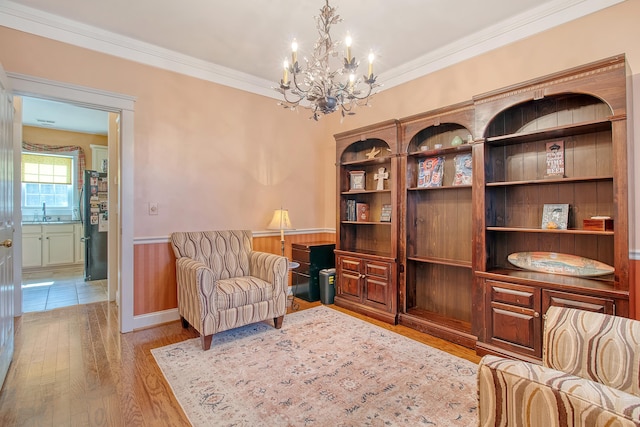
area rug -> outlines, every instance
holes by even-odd
[[[325,306],[320,306],[285,316],[283,327],[279,331],[264,322],[216,334],[210,350],[203,352],[199,338],[151,350],[152,353],[191,423],[196,426],[477,426],[477,365]]]

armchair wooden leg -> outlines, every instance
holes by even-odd
[[[181,323],[183,328],[186,329],[189,327],[189,323],[188,322],[184,317],[180,316]]]
[[[213,335],[206,335],[208,336],[201,335],[201,340],[202,346],[204,351],[209,350],[211,346]]]
[[[284,315],[274,318],[274,325],[276,329],[280,329],[281,328],[283,323]]]

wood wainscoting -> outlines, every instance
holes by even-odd
[[[175,257],[169,241],[160,243],[134,244],[134,316],[148,314],[177,308],[177,297],[175,273]],[[285,235],[285,256],[291,260],[291,245],[295,243],[317,241],[335,241],[335,233],[311,233],[307,234]],[[253,244],[255,250],[264,252],[281,254],[280,236],[266,236],[264,237],[254,237]],[[288,282],[291,283],[291,276]]]

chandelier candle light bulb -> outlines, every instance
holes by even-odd
[[[284,62],[283,67],[284,65],[283,75],[283,79],[282,84],[286,86],[288,86],[289,81],[288,80],[288,73],[289,65],[287,59],[285,59]]]
[[[351,51],[352,39],[349,33],[348,32],[345,40],[346,50],[346,56],[347,62],[349,62],[350,63],[352,58],[351,55]]]
[[[296,66],[295,65],[297,62],[297,54],[298,44],[295,38],[292,42],[291,46],[292,52],[292,65]]]
[[[368,73],[367,77],[368,79],[372,79],[373,77],[373,62],[375,58],[374,54],[372,51],[369,53],[368,60],[369,60]]]

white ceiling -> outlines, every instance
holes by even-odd
[[[300,56],[310,52],[317,37],[314,18],[325,3],[321,0],[191,0],[184,2],[173,0],[16,0],[12,1],[0,0],[0,25],[73,44],[274,98],[278,96],[273,87],[281,77],[282,60],[289,55],[291,39],[298,39]],[[384,90],[468,58],[615,4],[625,0],[481,0],[331,0],[330,5],[336,8],[343,21],[332,28],[333,40],[341,40],[348,31],[354,39],[352,51],[363,63],[370,49],[376,54],[375,71]],[[74,116],[65,112],[52,120],[61,123]],[[39,110],[40,120],[47,120],[44,108]]]

